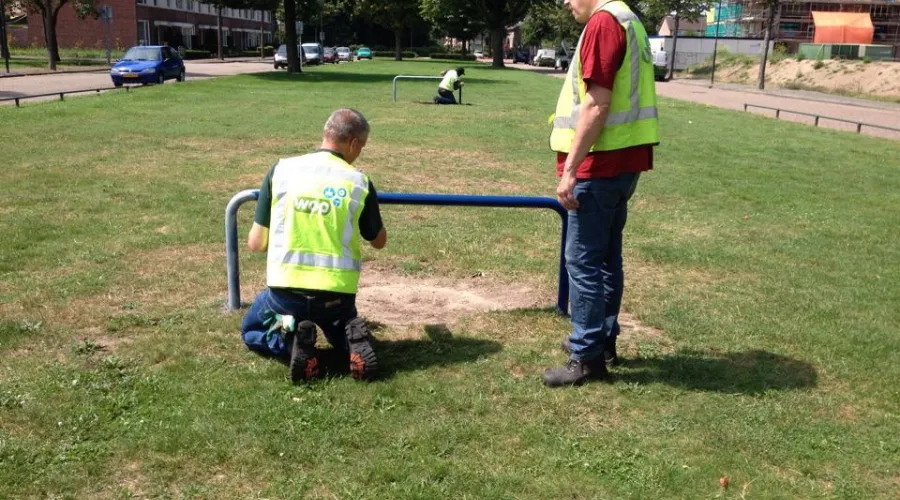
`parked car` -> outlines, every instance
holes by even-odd
[[[516,50],[518,51],[513,51],[512,58],[514,63],[529,63],[529,55],[528,51],[523,49]]]
[[[303,53],[305,57],[308,64],[312,64],[317,65],[323,63],[323,49],[321,44],[315,43],[305,43],[301,45]]]
[[[167,46],[136,46],[129,49],[119,61],[111,67],[110,76],[115,87],[120,87],[125,84],[149,84],[154,83],[161,84],[168,79],[185,80],[185,68],[183,60],[175,49]]]
[[[282,44],[278,48],[275,53],[274,58],[274,69],[284,68],[288,68],[288,63],[286,45]],[[307,62],[300,45],[297,45],[297,52],[303,64]]]
[[[336,50],[338,57],[338,61],[352,61],[352,52],[349,47],[338,47]]]
[[[478,59],[484,58],[484,52],[482,51],[475,51],[474,54],[474,56]]]
[[[555,66],[557,58],[555,49],[539,49],[532,62],[533,65],[538,66],[544,66],[551,67]]]
[[[357,60],[363,59],[367,59],[372,60],[372,52],[370,48],[364,47],[359,47],[356,52],[356,56]]]
[[[323,62],[327,63],[338,64],[338,57],[337,53],[335,49],[330,47],[325,47],[323,53]]]
[[[668,61],[667,52],[664,50],[660,50],[652,52],[654,69],[654,80],[663,82],[667,81],[668,67]]]

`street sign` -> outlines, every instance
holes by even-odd
[[[302,21],[297,21],[296,23],[295,21],[296,31],[298,35],[302,35],[303,31],[304,25]]]

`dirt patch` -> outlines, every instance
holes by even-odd
[[[900,97],[900,63],[892,62],[874,62],[866,64],[862,62],[831,60],[823,61],[788,59],[768,65],[766,77],[768,83],[774,86],[791,88],[799,85],[811,88],[820,88],[826,91],[840,91],[858,94],[866,94],[890,97]],[[726,82],[752,84],[756,82],[760,64],[756,63],[751,66],[735,65],[717,71],[716,78]]]
[[[504,283],[481,277],[465,279],[435,278],[417,278],[404,276],[382,269],[367,268],[362,274],[357,302],[358,311],[369,320],[393,326],[423,324],[452,324],[462,317],[484,312],[534,307],[548,305],[548,298],[529,285]]]

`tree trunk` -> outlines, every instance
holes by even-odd
[[[0,57],[4,58],[7,73],[9,73],[9,62],[10,54],[9,54],[6,23],[4,0],[0,0]]]
[[[264,20],[263,22],[264,13],[261,12],[260,17],[260,32],[259,47],[262,60],[265,58],[265,53],[264,30]]]
[[[223,51],[222,25],[222,7],[217,7],[217,59],[224,60]]]
[[[493,59],[492,67],[501,68],[505,67],[503,60],[503,45],[506,35],[506,31],[505,27],[492,29],[490,32],[491,40],[492,59]]]
[[[302,69],[299,63],[299,55],[296,48],[298,44],[296,26],[296,4],[295,0],[284,0],[285,32],[286,56],[287,54],[288,65],[287,69],[289,73],[301,73]]]
[[[395,29],[394,33],[395,37],[395,41],[394,58],[395,61],[402,61],[402,28],[398,29]]]
[[[466,39],[462,39],[461,42],[461,54],[465,56],[468,52],[468,42]]]
[[[45,41],[48,53],[48,69],[54,71],[57,69],[57,64],[59,61],[59,55],[56,34],[56,14],[51,12],[43,16],[44,31]]]
[[[676,11],[675,18],[675,23],[673,37],[673,44],[671,60],[669,69],[667,77],[670,80],[674,78],[674,70],[675,62],[677,51],[677,43],[679,26],[680,22],[680,18]]]
[[[762,90],[765,88],[765,76],[767,61],[769,43],[771,39],[774,20],[775,10],[779,0],[770,0],[769,2],[766,22],[766,26],[761,58],[758,81],[758,88]]]

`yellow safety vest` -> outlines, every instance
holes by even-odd
[[[455,84],[458,79],[458,75],[456,70],[448,70],[445,74],[442,80],[439,85],[439,88],[452,92],[455,90],[454,87]]]
[[[589,151],[609,151],[642,145],[654,145],[659,143],[657,102],[651,50],[646,30],[638,18],[624,2],[616,0],[603,5],[595,11],[603,10],[611,13],[625,30],[627,41],[627,47],[622,66],[615,75],[609,112],[604,126]],[[549,118],[553,126],[550,141],[552,151],[567,153],[571,150],[581,106],[586,94],[580,55],[584,35],[583,31],[568,70],[565,81],[559,95],[555,114]]]
[[[280,160],[276,165],[272,177],[272,206],[267,261],[267,283],[268,287],[295,288],[329,291],[353,294],[357,292],[361,265],[359,221],[369,190],[369,181],[367,176],[330,152],[322,151],[298,157]]]

